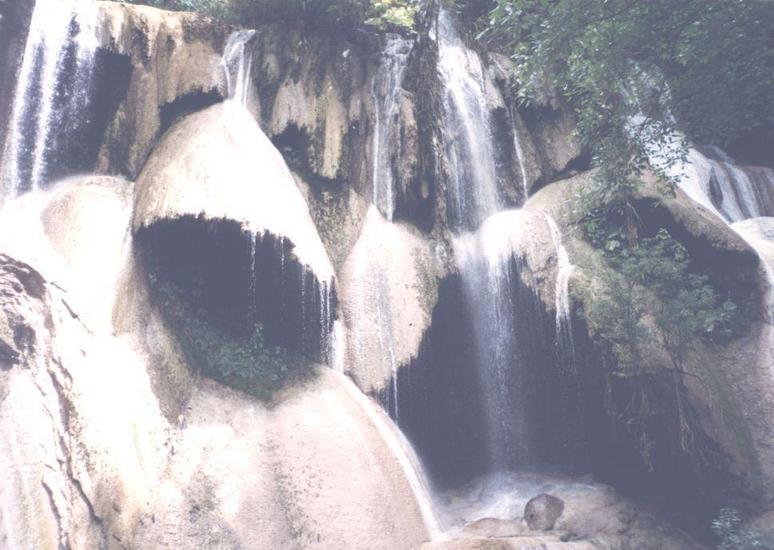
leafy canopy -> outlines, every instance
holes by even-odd
[[[274,21],[306,21],[324,27],[332,26],[346,28],[353,28],[363,25],[370,26],[379,30],[407,30],[413,27],[418,5],[417,0],[128,0],[134,3],[146,4],[165,9],[197,12],[213,16],[219,19],[244,26],[256,26],[262,23]]]
[[[694,140],[726,146],[756,128],[774,126],[774,8],[764,0],[498,0],[490,20],[489,36],[507,46],[516,64],[516,78],[522,100],[533,101],[552,87],[568,100],[577,115],[579,136],[587,148],[592,151],[609,195],[613,196],[630,191],[656,151],[671,151],[664,160],[667,166],[681,159],[685,147],[664,147],[673,144],[673,132],[678,124]]]
[[[618,358],[622,370],[619,374],[635,374],[642,366],[642,353],[650,343],[658,343],[667,353],[671,363],[665,368],[680,374],[685,373],[685,360],[697,338],[713,339],[727,337],[736,314],[736,304],[719,297],[705,274],[692,273],[687,249],[662,228],[651,237],[641,239],[634,245],[627,244],[626,230],[601,211],[594,211],[586,217],[586,233],[593,245],[602,251],[607,262],[612,269],[602,273],[600,279],[602,287],[596,299],[591,301],[587,314],[602,338],[608,342]]]

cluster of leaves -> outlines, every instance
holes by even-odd
[[[611,196],[628,194],[638,183],[641,172],[650,165],[663,175],[685,155],[685,144],[673,136],[678,125],[694,139],[725,146],[757,126],[771,127],[774,120],[774,38],[774,11],[766,0],[523,0],[499,0],[492,12],[488,36],[510,48],[516,67],[517,91],[525,102],[544,97],[547,90],[556,90],[569,102],[577,115],[579,136],[600,168],[601,190]]]
[[[159,309],[175,332],[190,364],[205,375],[218,381],[267,401],[292,377],[300,377],[305,373],[304,362],[278,347],[269,344],[264,340],[263,327],[255,323],[251,332],[244,335],[235,334],[233,330],[211,319],[207,312],[193,305],[195,301],[189,296],[191,289],[184,291],[171,283],[163,273],[151,267],[149,277],[150,287]]]
[[[418,3],[412,0],[373,0],[370,7],[370,16],[366,21],[366,23],[380,29],[398,28],[411,29],[414,25],[415,17],[418,10]]]
[[[669,354],[671,361],[669,368],[684,374],[686,357],[697,338],[723,338],[731,330],[736,314],[736,306],[732,301],[720,299],[706,275],[691,272],[689,255],[685,247],[663,228],[651,237],[643,238],[632,244],[630,233],[624,224],[610,218],[604,211],[596,210],[586,216],[585,225],[587,235],[592,244],[603,252],[611,269],[604,274],[601,281],[605,290],[590,306],[588,313],[600,328],[600,335],[613,347],[622,368],[631,371],[641,368],[643,363],[641,354],[650,342],[656,341]]]
[[[742,523],[742,519],[738,510],[731,508],[725,508],[720,510],[718,516],[712,523],[711,527],[713,532],[719,540],[718,550],[745,550],[764,549],[768,547],[758,534],[741,529]]]
[[[596,209],[587,215],[585,221],[586,234],[591,243],[603,253],[607,267],[600,270],[597,279],[599,284],[593,300],[588,301],[585,313],[597,336],[607,344],[616,357],[616,369],[611,375],[628,382],[631,392],[631,402],[622,408],[610,410],[636,438],[640,454],[645,464],[652,468],[654,447],[651,423],[660,415],[674,423],[681,450],[698,461],[710,459],[701,445],[697,445],[691,410],[685,400],[685,378],[690,375],[686,363],[691,351],[699,339],[712,340],[726,337],[733,329],[737,314],[735,303],[719,297],[706,275],[692,272],[688,250],[662,227],[652,237],[634,238],[623,218],[612,217],[606,209]],[[661,400],[662,404],[671,403],[666,410],[652,409],[657,399],[651,392],[659,386],[661,395],[672,395],[671,401]],[[664,355],[652,352],[663,349]]]

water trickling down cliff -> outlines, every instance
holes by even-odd
[[[610,488],[580,476],[592,474],[644,501],[657,502],[663,485],[622,483],[609,459],[649,480],[678,469],[670,454],[654,473],[640,470],[634,445],[612,427],[605,408],[604,351],[593,343],[579,313],[584,304],[570,289],[594,283],[595,274],[568,203],[578,179],[561,179],[586,164],[566,110],[548,105],[517,108],[507,87],[507,59],[479,48],[453,13],[427,3],[414,35],[343,36],[276,23],[253,30],[235,30],[202,16],[107,2],[37,0],[26,30],[13,40],[26,44],[17,64],[3,146],[0,257],[0,468],[11,481],[0,495],[0,542],[12,548],[201,548],[474,548],[482,539],[580,548],[634,541],[642,548],[691,548],[695,543]],[[682,185],[690,198],[728,222],[764,257],[770,256],[771,170],[740,166],[712,151],[692,154],[694,172]],[[739,293],[774,292],[770,267],[759,266],[770,287],[758,283],[755,255],[735,232],[681,195],[663,214],[709,256],[745,258]],[[729,479],[757,460],[756,480],[767,476],[766,421],[745,425],[752,447],[731,442],[724,419],[709,409],[702,428],[739,465],[721,474]],[[527,499],[547,490],[565,499],[565,509],[553,532],[534,532],[520,517]],[[774,336],[770,300],[744,334],[711,357],[719,369],[730,367],[725,355],[762,335]],[[271,357],[256,394],[230,368],[266,358]],[[741,387],[719,396],[736,404],[751,394],[752,373]],[[704,496],[688,484],[681,506],[697,506]],[[770,400],[759,388],[756,413],[765,417]],[[752,357],[763,365],[773,349],[771,339]],[[690,397],[701,414],[707,398],[698,386]]]

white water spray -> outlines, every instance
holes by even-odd
[[[33,11],[13,102],[9,131],[3,153],[0,171],[4,199],[10,199],[30,189],[37,189],[45,182],[49,165],[49,153],[55,127],[63,122],[63,113],[78,112],[87,104],[93,67],[93,60],[98,44],[96,33],[96,4],[87,0],[38,0]],[[74,52],[76,58],[75,75],[63,74],[65,57]],[[75,85],[69,94],[60,95],[62,81],[70,76],[74,77]]]
[[[391,159],[391,149],[392,137],[396,131],[400,106],[401,86],[411,43],[399,36],[389,37],[383,53],[381,64],[374,78],[372,86],[372,96],[375,100],[374,117],[374,126],[372,142],[372,203],[377,206],[388,220],[392,220],[395,206],[393,173]]]
[[[439,15],[438,34],[439,56],[439,70],[444,88],[443,97],[445,124],[449,132],[447,136],[447,157],[450,164],[450,181],[452,223],[458,227],[476,227],[500,209],[497,186],[497,175],[495,165],[495,149],[491,132],[491,119],[486,97],[487,77],[480,57],[466,47],[456,30],[452,16],[443,8]]]

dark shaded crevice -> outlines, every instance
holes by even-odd
[[[672,237],[683,245],[689,252],[691,272],[708,276],[710,283],[722,300],[731,300],[737,305],[740,322],[736,328],[739,334],[745,332],[749,326],[749,321],[757,317],[761,298],[758,277],[759,258],[753,250],[732,250],[719,246],[710,239],[706,233],[697,234],[688,230],[659,199],[640,199],[634,203],[638,218],[641,237],[652,237],[662,228],[666,229]]]
[[[267,342],[314,361],[325,362],[327,352],[327,337],[330,333],[336,309],[335,289],[329,289],[327,294],[312,272],[295,259],[293,253],[294,245],[287,239],[267,233],[253,237],[242,229],[239,223],[226,219],[208,220],[201,217],[185,216],[172,220],[162,220],[138,231],[136,241],[152,274],[168,281],[175,287],[185,301],[209,323],[235,340],[249,338],[259,324]]]
[[[483,372],[476,366],[478,360],[474,324],[464,282],[457,273],[446,277],[440,284],[438,301],[433,313],[431,326],[423,338],[417,359],[399,370],[397,380],[397,423],[414,445],[438,488],[459,487],[480,476],[493,473],[489,452],[487,402],[491,397],[484,394]],[[512,302],[512,322],[516,334],[512,359],[505,377],[512,421],[506,420],[500,434],[513,449],[507,467],[509,471],[580,473],[587,471],[583,420],[578,413],[580,395],[555,346],[556,329],[554,316],[546,311],[535,292],[520,280],[518,260],[513,259],[510,265],[512,283],[510,295],[502,298]],[[391,386],[381,398],[394,418],[394,397]],[[519,431],[518,424],[527,427],[526,433]]]
[[[547,177],[542,177],[535,181],[530,191],[531,196],[543,188],[560,181],[571,178],[581,173],[591,170],[592,166],[592,156],[590,152],[584,151],[577,157],[571,160],[562,171],[553,173]]]
[[[158,135],[161,136],[176,122],[180,119],[186,116],[205,109],[220,102],[224,99],[217,89],[214,88],[210,90],[196,90],[183,95],[168,103],[161,105],[159,109],[160,126]]]
[[[333,179],[322,176],[310,165],[310,159],[314,158],[312,140],[306,130],[300,129],[296,124],[289,124],[285,130],[272,138],[272,142],[282,154],[285,161],[292,170],[300,175],[309,184],[313,191],[318,194],[325,190],[342,192],[344,187],[342,180],[337,178]]]
[[[604,344],[590,337],[582,312],[575,310],[573,328],[584,416],[587,420],[587,445],[590,466],[593,477],[618,489],[625,495],[706,543],[713,543],[709,526],[721,507],[733,507],[746,514],[754,511],[757,506],[744,489],[745,480],[733,473],[730,457],[724,454],[718,443],[703,430],[696,410],[689,403],[687,413],[694,435],[693,453],[686,453],[680,447],[680,430],[672,375],[666,372],[648,372],[629,377],[616,375],[619,370],[615,356]]]

